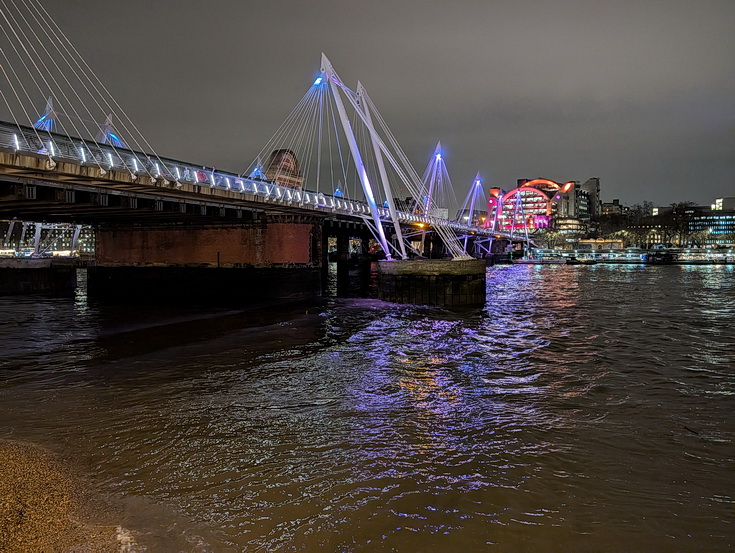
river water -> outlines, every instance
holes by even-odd
[[[326,299],[323,305],[250,312],[98,306],[88,301],[82,284],[75,298],[0,297],[0,437],[39,444],[69,460],[104,504],[112,504],[114,521],[135,536],[134,552],[383,552],[494,551],[505,552],[726,552],[735,546],[735,272],[734,266],[599,266],[513,266],[488,268],[488,300],[485,309],[455,312],[439,308],[388,304],[372,299]]]

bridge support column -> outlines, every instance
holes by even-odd
[[[0,295],[16,295],[34,293],[45,293],[57,295],[73,295],[77,282],[77,265],[74,260],[62,259],[1,259],[0,264]]]
[[[478,307],[485,305],[486,291],[486,260],[425,260],[385,261],[378,262],[379,281],[378,286],[379,298],[383,300],[398,303],[426,304],[453,307],[461,306]]]
[[[346,234],[338,234],[337,239],[337,294],[339,296],[346,296],[349,290],[350,239],[350,236]]]
[[[325,267],[324,276],[324,288],[329,287],[338,297],[357,296],[367,295],[370,281],[370,259],[367,253],[369,236],[351,227],[331,229],[330,235],[336,239],[336,250],[331,258],[334,272],[332,278],[336,277],[336,281],[329,282],[329,269]],[[351,251],[352,247],[356,245],[358,240],[361,245],[359,251]],[[327,251],[327,245],[323,251]],[[325,237],[325,242],[329,240]]]
[[[303,216],[264,216],[252,223],[185,227],[164,224],[143,228],[99,228],[96,234],[96,265],[89,270],[88,288],[90,296],[110,300],[190,304],[205,303],[233,306],[281,300],[305,300],[321,296],[322,242],[322,219]]]

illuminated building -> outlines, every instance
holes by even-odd
[[[526,230],[530,232],[535,230],[548,228],[553,216],[557,214],[568,217],[570,212],[575,213],[576,200],[573,193],[576,182],[572,181],[563,184],[547,179],[536,179],[532,180],[520,179],[517,183],[517,187],[505,193],[499,188],[491,188],[488,200],[488,225],[500,230],[508,231],[517,230]]]
[[[728,245],[735,244],[735,197],[728,197],[726,198],[719,198],[708,208],[702,207],[697,210],[689,222],[689,230],[692,235],[701,237],[702,245]]]
[[[647,243],[685,247],[694,246],[719,246],[735,244],[735,197],[716,198],[714,203],[709,206],[698,206],[690,205],[681,207],[678,212],[673,206],[653,208],[651,217],[635,227],[641,232],[647,232]]]

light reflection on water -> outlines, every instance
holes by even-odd
[[[125,310],[89,305],[82,293],[72,300],[0,298],[0,306],[8,315],[2,327],[0,368],[0,435],[33,441],[73,456],[101,494],[113,495],[122,506],[121,521],[152,551],[424,551],[428,549],[459,551],[726,551],[732,546],[732,482],[735,377],[734,283],[732,267],[516,266],[488,270],[488,303],[482,311],[450,312],[436,308],[392,305],[369,299],[330,300],[324,307],[268,313]]]

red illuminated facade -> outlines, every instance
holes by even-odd
[[[576,182],[572,181],[560,183],[547,179],[538,179],[531,180],[523,179],[519,180],[515,189],[505,192],[497,188],[491,189],[488,201],[488,211],[487,226],[492,227],[498,230],[508,231],[525,229],[531,231],[548,227],[552,218],[556,212],[557,205],[560,200],[567,197],[574,189]]]

